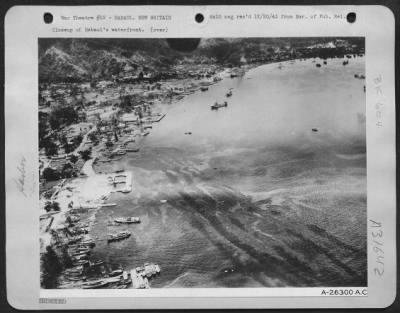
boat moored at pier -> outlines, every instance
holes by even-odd
[[[119,217],[121,218],[117,218],[113,220],[117,223],[124,223],[128,224],[135,223],[139,223],[141,222],[139,217]]]

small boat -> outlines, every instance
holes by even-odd
[[[230,76],[232,78],[238,77],[238,74],[236,73],[231,73]]]
[[[226,93],[226,97],[231,97],[232,95],[232,90],[230,90]]]
[[[321,67],[321,64],[317,63],[316,66],[317,67]]]
[[[318,132],[318,129],[314,128],[312,128],[313,133],[314,132]]]
[[[88,254],[84,254],[80,255],[72,256],[72,259],[73,261],[86,260],[88,259]]]
[[[70,250],[71,249],[78,250],[82,250],[91,248],[91,246],[87,244],[75,244],[73,245],[69,245]]]
[[[123,274],[123,270],[121,269],[118,269],[111,271],[109,275],[109,276],[113,277],[116,276],[121,275]]]
[[[209,88],[204,86],[200,88],[201,92],[202,90],[203,92],[209,90],[207,89]]]
[[[83,270],[83,266],[77,266],[75,267],[68,268],[64,271],[74,272],[74,271],[76,272],[81,271]]]
[[[109,284],[108,283],[107,281],[95,281],[93,282],[87,282],[81,285],[81,288],[84,289],[94,289],[103,287]]]
[[[131,233],[128,231],[122,231],[116,234],[110,234],[107,240],[109,242],[111,242],[125,239],[131,236]]]
[[[222,103],[215,102],[214,105],[211,106],[211,110],[217,110],[222,107],[227,107],[228,105],[227,101],[225,101]]]
[[[90,267],[92,267],[99,266],[104,264],[104,261],[102,260],[96,260],[98,261],[89,262]]]
[[[68,267],[65,271],[66,274],[74,274],[83,273],[83,266],[76,266],[78,267],[69,268]]]
[[[69,248],[73,250],[73,252],[81,251],[85,251],[88,252],[87,250],[91,249],[90,248],[89,246],[85,245],[78,245],[76,246],[70,246]]]
[[[85,249],[87,250],[76,250],[72,251],[72,256],[75,256],[73,257],[77,256],[86,255],[90,253],[90,249]]]
[[[83,270],[77,271],[71,271],[65,270],[64,275],[73,276],[77,277],[78,276],[82,276],[83,274]]]
[[[120,217],[122,218],[117,218],[113,220],[117,223],[128,223],[126,224],[135,223],[139,223],[141,222],[139,217],[125,217],[127,218]]]
[[[80,227],[78,228],[77,228],[75,232],[77,233],[84,234],[88,234],[89,232],[89,228],[87,227]]]
[[[79,261],[74,261],[73,264],[73,266],[78,266],[85,265],[89,264],[89,261],[87,260],[77,260]]]
[[[234,271],[234,269],[232,268],[226,268],[222,271],[225,273],[233,273]]]
[[[86,239],[82,241],[81,242],[82,245],[87,245],[92,247],[95,246],[95,242],[91,239]]]
[[[99,205],[101,206],[99,207],[113,207],[117,205],[116,203],[104,203]]]
[[[73,272],[65,271],[64,276],[75,277],[82,277],[83,273],[84,274],[83,270],[79,272]]]
[[[77,242],[83,239],[83,237],[81,236],[77,236],[69,238],[67,242],[68,244],[72,244]]]

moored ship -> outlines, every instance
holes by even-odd
[[[121,232],[114,234],[110,234],[107,240],[109,242],[117,241],[125,239],[131,236],[131,233],[128,231],[121,231]]]
[[[139,217],[119,217],[121,218],[117,218],[113,220],[117,223],[124,223],[128,224],[135,223],[139,223],[141,222]]]
[[[217,110],[222,107],[227,107],[228,105],[227,101],[225,101],[221,103],[216,102],[211,106],[211,110]]]

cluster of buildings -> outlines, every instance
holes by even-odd
[[[269,62],[278,62],[295,59],[322,57],[322,58],[329,57],[343,57],[347,54],[364,54],[365,52],[364,48],[355,44],[351,44],[348,40],[338,39],[333,40],[321,43],[317,43],[302,47],[294,47],[290,45],[285,45],[280,47],[276,46],[252,56],[246,60],[246,63]]]
[[[41,150],[40,154],[42,170],[47,166],[56,169],[66,164],[60,164],[74,155],[79,157],[78,151],[95,148],[96,152],[104,153],[108,157],[114,154],[124,154],[127,148],[124,141],[139,142],[134,137],[147,135],[151,123],[157,121],[163,115],[153,112],[155,103],[163,104],[182,97],[221,79],[221,75],[224,71],[223,65],[182,62],[175,66],[173,71],[143,69],[139,72],[125,71],[113,76],[111,80],[94,80],[82,83],[65,83],[41,84],[39,95],[39,112],[51,113],[56,108],[68,106],[72,107],[78,117],[77,121],[70,125],[64,125],[59,129],[48,128],[47,134],[56,145],[58,153],[49,159]],[[364,48],[346,40],[336,39],[295,48],[291,45],[273,46],[240,59],[240,66],[245,66],[262,62],[278,62],[290,59],[314,57],[343,57],[349,54],[364,54]],[[241,68],[230,65],[230,69],[225,73],[230,73],[230,77],[235,77]],[[64,146],[76,144],[80,144],[72,151],[65,151]],[[137,147],[130,147],[132,151],[137,151]]]

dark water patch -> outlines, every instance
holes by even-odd
[[[267,199],[263,199],[255,202],[256,205],[270,205],[272,203],[272,199],[270,198],[265,198]]]
[[[237,247],[245,252],[252,257],[252,259],[242,262],[241,266],[242,272],[256,272],[260,270],[265,271],[269,277],[273,277],[279,279],[285,278],[284,280],[290,285],[298,285],[300,281],[305,281],[302,279],[299,280],[299,276],[294,271],[289,276],[287,273],[287,268],[282,266],[282,260],[277,258],[272,255],[267,253],[264,251],[260,251],[256,248],[242,241],[238,235],[231,231],[228,231],[226,227],[215,215],[203,210],[199,210],[199,208],[194,206],[191,201],[191,205],[184,208],[189,209],[196,210],[197,213],[204,217],[213,228],[213,230],[225,239],[232,245]],[[186,200],[193,201],[187,198]]]
[[[201,212],[207,215],[215,213],[215,207],[213,211],[212,208],[207,208],[200,202],[197,200],[203,200],[196,197],[192,197],[194,196],[187,194],[189,193],[181,192],[180,191],[180,195],[182,199],[186,202],[186,207],[195,209],[199,212]]]
[[[308,229],[312,230],[311,231],[327,240],[328,240],[336,246],[341,247],[342,247],[351,251],[358,254],[363,252],[363,250],[356,248],[345,243],[334,236],[330,234],[325,230],[321,228],[316,225],[307,225]],[[366,257],[366,252],[365,255]]]
[[[172,183],[177,183],[179,182],[179,178],[178,175],[175,175],[169,172],[170,171],[166,171],[164,172],[165,174]]]
[[[186,182],[186,183],[191,184],[194,182],[193,178],[189,175],[185,173],[183,173],[182,176]]]
[[[285,267],[285,270],[283,274],[286,279],[289,279],[293,276],[297,277],[296,285],[313,286],[318,285],[323,282],[319,282],[312,276],[315,272],[313,268],[293,254],[286,250],[281,246],[274,246],[274,249],[277,253],[283,260],[282,264],[283,263]]]
[[[238,219],[233,217],[229,217],[229,221],[230,220],[232,224],[245,231],[247,231],[247,229],[245,225]]]
[[[268,213],[274,216],[280,216],[282,213],[276,210],[272,209],[273,210],[269,210]]]
[[[260,211],[261,211],[261,209],[255,205],[248,205],[246,206],[245,204],[244,209],[245,210],[248,212],[252,213],[256,213]]]
[[[269,206],[270,210],[268,212],[274,211],[279,212],[282,214],[285,213],[293,213],[294,211],[294,209],[290,206],[285,204],[282,204],[278,205],[271,205]]]
[[[341,246],[336,246],[332,249],[327,247],[323,247],[321,242],[318,244],[307,238],[302,234],[288,229],[287,232],[291,234],[298,239],[299,242],[291,245],[292,249],[299,251],[304,254],[305,250],[312,258],[317,255],[322,254],[335,266],[345,272],[347,275],[342,278],[342,284],[346,285],[359,283],[361,287],[362,286],[366,285],[366,277],[362,277],[357,270],[355,270],[340,260],[343,256],[338,256],[338,252],[341,250]],[[323,267],[328,270],[331,267]],[[334,270],[334,268],[331,269]]]
[[[257,176],[263,176],[267,175],[267,169],[264,167],[258,167],[254,169],[252,175]]]

